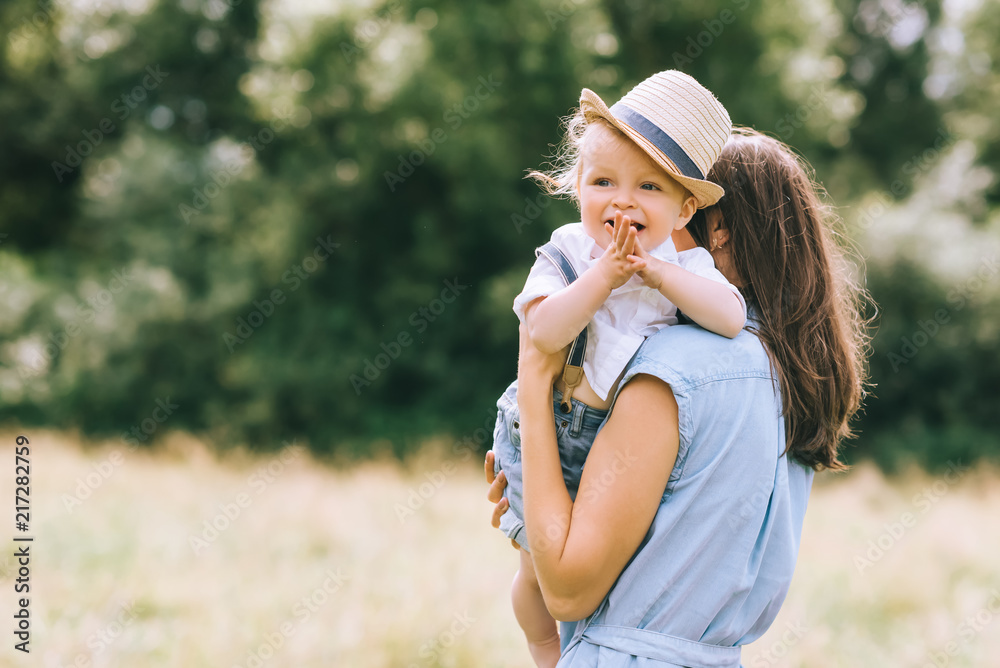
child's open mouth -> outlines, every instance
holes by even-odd
[[[631,226],[634,227],[639,233],[645,229],[645,225],[632,221]],[[609,219],[604,222],[614,227],[615,223],[614,219]]]

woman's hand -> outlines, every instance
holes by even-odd
[[[551,405],[551,390],[554,380],[564,367],[567,353],[567,349],[551,354],[546,354],[536,348],[532,342],[525,325],[521,324],[519,328],[520,348],[518,363],[518,391],[520,396],[522,387],[529,392],[542,392],[550,394],[549,405]],[[484,468],[486,480],[490,486],[486,499],[495,504],[490,522],[494,528],[499,528],[501,516],[509,509],[509,502],[503,495],[507,480],[503,470],[495,475],[495,453],[491,450],[486,453]]]
[[[490,487],[486,498],[495,505],[492,516],[491,524],[495,528],[499,528],[500,524],[500,517],[506,512],[509,507],[509,502],[503,496],[503,491],[507,485],[507,481],[503,470],[498,474],[494,474],[495,466],[495,453],[491,450],[486,453],[484,465],[485,470],[486,480]]]

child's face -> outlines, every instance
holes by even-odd
[[[603,226],[606,221],[613,225],[616,211],[620,211],[631,219],[632,226],[637,228],[639,243],[648,251],[660,245],[670,237],[673,231],[684,227],[696,210],[696,201],[685,188],[672,178],[633,142],[603,123],[595,123],[588,128],[584,137],[581,169],[578,185],[582,221],[585,231],[602,248],[606,248],[612,239]]]

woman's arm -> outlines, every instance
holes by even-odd
[[[657,510],[676,457],[678,442],[677,406],[669,386],[654,377],[639,375],[623,388],[607,424],[599,434],[589,454],[575,504],[571,501],[562,476],[552,413],[551,382],[562,366],[558,356],[541,354],[522,331],[518,381],[518,394],[524,478],[525,521],[537,576],[546,604],[555,618],[563,620],[581,619],[596,609],[642,541]]]

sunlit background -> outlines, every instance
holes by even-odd
[[[524,666],[529,662],[507,599],[517,555],[489,522],[479,464],[490,443],[496,398],[515,374],[516,320],[510,308],[540,243],[577,214],[571,203],[548,200],[523,175],[546,161],[583,86],[612,101],[653,72],[674,67],[692,74],[717,95],[735,120],[784,140],[812,164],[877,308],[869,393],[846,455],[855,471],[816,479],[794,589],[771,633],[743,651],[745,666],[993,666],[1000,660],[1000,573],[996,568],[1000,443],[1000,125],[995,121],[1000,102],[1000,5],[991,1],[521,0],[510,2],[260,2],[253,0],[9,0],[0,7],[0,419],[11,454],[18,433],[31,439],[34,550],[31,655],[3,648],[0,666]],[[16,567],[1,559],[3,619],[12,620]],[[0,479],[13,507],[14,461]]]

